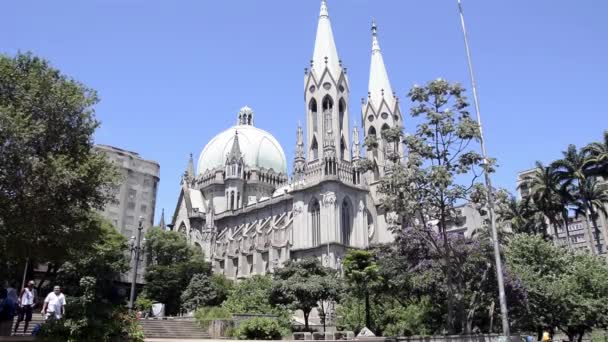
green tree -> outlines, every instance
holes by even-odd
[[[148,263],[145,275],[146,284],[144,288],[144,295],[151,299],[164,303],[167,314],[176,314],[181,306],[181,294],[187,287],[195,274],[210,274],[210,265],[204,261],[204,257],[199,248],[189,245],[184,236],[178,232],[164,231],[156,227],[149,230],[146,236],[146,256]]]
[[[31,264],[52,261],[60,265],[66,249],[73,245],[89,246],[92,242],[89,223],[91,210],[103,208],[111,198],[110,187],[117,174],[113,167],[104,156],[93,151],[93,134],[99,124],[94,115],[94,105],[99,101],[95,91],[61,73],[46,61],[30,54],[18,54],[13,57],[0,54],[0,170],[0,228],[3,232],[0,237],[0,268],[8,267],[7,260],[17,260],[21,267],[29,259]]]
[[[306,258],[298,261],[290,260],[283,267],[276,270],[273,276],[273,281],[271,293],[271,300],[273,303],[286,305],[293,310],[302,310],[304,315],[305,329],[309,330],[309,315],[313,308],[317,308],[319,303],[325,301],[337,300],[340,292],[340,284],[336,279],[336,274],[332,269],[322,266],[319,260],[315,258]]]
[[[589,332],[595,327],[603,327],[608,321],[608,266],[603,258],[583,253],[575,253],[558,247],[538,236],[519,234],[512,238],[506,250],[507,267],[517,275],[527,290],[528,296],[527,317],[532,325],[540,330],[546,327],[555,327],[567,334],[570,341],[580,340],[585,332]]]
[[[381,279],[378,266],[374,259],[373,254],[368,251],[358,250],[349,250],[345,257],[343,263],[344,276],[349,288],[355,296],[365,299],[365,322],[367,327],[371,329],[372,325],[370,310],[370,296],[372,289],[380,283]]]
[[[602,254],[602,246],[600,240],[601,233],[597,221],[600,214],[607,218],[608,218],[608,213],[605,206],[608,204],[608,187],[605,183],[601,183],[594,177],[584,179],[577,187],[576,192],[574,196],[575,200],[574,204],[577,215],[582,214],[587,218],[587,222],[591,221],[593,225],[596,245],[593,249],[597,254]],[[608,236],[604,236],[604,241],[608,241]],[[589,234],[589,239],[592,240],[592,234]]]
[[[526,184],[530,190],[530,197],[538,211],[542,212],[556,232],[560,221],[560,217],[564,211],[564,207],[562,205],[563,199],[560,195],[560,180],[557,176],[552,166],[544,166],[541,162],[537,161],[533,174],[525,178],[520,187]],[[569,230],[566,226],[567,239],[567,243],[570,248]]]
[[[269,276],[255,275],[237,283],[231,291],[227,299],[222,305],[225,309],[234,314],[266,314],[278,312],[276,306],[271,303],[272,280]]]
[[[66,250],[67,260],[56,269],[57,275],[57,280],[63,287],[65,292],[74,294],[79,292],[79,287],[80,279],[87,277],[96,277],[97,287],[103,293],[109,294],[112,288],[114,281],[118,280],[120,275],[128,270],[129,266],[129,261],[125,253],[127,250],[127,241],[125,237],[120,234],[112,224],[97,214],[92,214],[91,224],[98,228],[95,235],[96,237],[95,241],[91,246],[84,248],[80,245],[72,245]]]
[[[197,274],[192,277],[187,288],[182,292],[181,297],[182,308],[189,312],[195,311],[197,309],[204,306],[209,306],[217,302],[217,294],[210,279],[209,275],[205,274]]]
[[[464,89],[458,84],[452,84],[442,79],[438,79],[428,83],[424,86],[413,86],[408,95],[413,103],[410,111],[413,118],[418,121],[414,132],[405,136],[403,140],[408,151],[408,157],[404,163],[392,163],[388,165],[388,176],[381,179],[378,188],[383,212],[398,214],[399,224],[394,228],[399,229],[414,227],[420,230],[431,243],[431,247],[441,254],[444,263],[445,283],[448,293],[448,314],[447,321],[450,332],[454,332],[455,316],[453,278],[455,270],[451,263],[451,247],[448,235],[449,224],[456,218],[456,207],[468,199],[485,166],[489,171],[493,171],[494,159],[489,159],[484,162],[473,146],[479,138],[479,127],[470,115]],[[397,138],[396,132],[387,132],[386,137]],[[431,227],[439,231],[439,236],[433,235]],[[363,166],[371,164],[363,162]]]
[[[584,152],[586,152],[589,156],[590,169],[590,173],[597,176],[601,176],[608,180],[608,130],[605,130],[603,136],[603,140],[598,142],[591,143],[584,148]]]
[[[222,274],[212,274],[210,281],[213,288],[216,294],[215,300],[209,303],[209,305],[214,306],[218,306],[222,304],[227,298],[234,285],[232,280],[228,279]]]

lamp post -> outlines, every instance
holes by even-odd
[[[132,312],[134,306],[135,292],[136,283],[137,277],[137,272],[139,264],[140,254],[143,251],[145,242],[145,237],[142,243],[141,239],[141,235],[143,230],[143,219],[144,219],[141,215],[139,218],[139,224],[137,230],[137,237],[132,236],[130,240],[130,248],[132,257],[134,257],[134,260],[132,272],[132,277],[130,294],[130,298],[128,306],[130,312]]]

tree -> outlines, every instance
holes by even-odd
[[[210,281],[213,288],[216,294],[215,300],[209,303],[209,305],[214,306],[218,306],[222,304],[227,298],[234,285],[232,281],[224,276],[223,274],[212,274]]]
[[[145,275],[144,295],[151,299],[164,303],[167,314],[176,314],[181,306],[181,294],[188,286],[195,274],[210,274],[210,265],[204,261],[204,257],[200,249],[190,245],[181,233],[170,231],[164,231],[156,227],[149,230],[146,236],[146,255],[148,263]]]
[[[383,211],[396,213],[400,220],[399,229],[414,227],[420,230],[431,243],[431,247],[441,253],[447,291],[448,313],[447,321],[450,332],[454,332],[455,320],[453,278],[455,270],[451,264],[451,248],[448,236],[449,223],[456,219],[456,207],[469,200],[469,196],[482,173],[484,167],[493,172],[494,159],[483,160],[480,154],[472,146],[479,139],[480,133],[478,125],[470,116],[464,89],[458,84],[452,84],[442,79],[437,79],[423,86],[413,86],[408,95],[413,103],[410,113],[419,122],[414,133],[405,136],[404,141],[409,154],[404,163],[396,162],[389,166],[388,176],[380,180],[378,191],[381,196],[381,207]],[[437,230],[439,235],[432,234],[432,230]]]
[[[272,280],[269,276],[255,275],[237,283],[231,291],[227,299],[222,305],[225,308],[232,314],[262,314],[277,313],[280,311],[270,300],[272,288]]]
[[[575,196],[575,206],[577,215],[581,214],[583,215],[592,221],[594,230],[596,243],[595,251],[598,255],[602,253],[602,246],[600,240],[601,233],[597,221],[601,213],[606,218],[608,217],[608,213],[605,206],[608,204],[608,185],[600,183],[594,178],[587,178],[581,183],[579,183]],[[604,236],[604,241],[608,241],[608,236]],[[592,235],[589,233],[589,239],[592,240]]]
[[[588,145],[583,149],[589,156],[590,170],[589,168],[590,174],[604,177],[605,179],[608,178],[608,130],[605,130],[603,136],[603,141],[598,142],[594,142]]]
[[[516,274],[527,290],[528,295],[527,318],[533,327],[540,331],[546,327],[556,327],[568,335],[570,341],[581,340],[583,334],[595,327],[605,326],[608,318],[608,266],[603,258],[583,253],[575,253],[558,247],[538,236],[519,234],[512,238],[506,250],[506,260],[509,269]]]
[[[30,54],[18,54],[14,57],[0,55],[0,166],[0,227],[3,233],[0,237],[0,263],[6,264],[7,260],[17,260],[22,265],[28,261],[43,263],[50,261],[60,264],[66,249],[73,245],[87,245],[91,243],[89,225],[91,210],[100,209],[112,198],[110,188],[117,174],[114,168],[103,155],[93,152],[93,134],[99,124],[94,115],[94,106],[98,101],[96,92],[82,84],[62,74],[46,61]]]
[[[87,277],[95,277],[97,282],[97,288],[104,293],[108,294],[111,289],[114,282],[119,279],[120,274],[125,273],[129,267],[129,262],[125,254],[127,250],[127,241],[125,237],[120,234],[112,224],[97,214],[91,214],[91,224],[99,228],[95,235],[95,241],[90,247],[84,248],[80,245],[72,245],[66,252],[66,257],[67,261],[51,271],[57,273],[57,280],[62,286],[65,292],[73,294],[79,293],[79,287],[80,279]]]
[[[556,231],[560,217],[565,210],[562,204],[563,200],[559,193],[560,181],[556,175],[552,166],[545,166],[537,160],[533,175],[525,178],[521,186],[525,184],[530,187],[530,197],[538,211],[542,212],[546,218]],[[569,231],[566,225],[567,243],[570,248]]]
[[[380,283],[381,279],[377,263],[373,259],[373,254],[368,251],[358,250],[350,250],[346,255],[343,262],[344,276],[350,289],[356,296],[365,300],[365,323],[368,328],[372,327],[370,311],[370,293],[373,287]]]
[[[192,277],[187,288],[182,292],[181,297],[182,308],[189,312],[192,312],[201,307],[213,305],[217,300],[218,295],[215,290],[209,276],[206,274],[197,274]]]
[[[290,260],[281,268],[274,272],[271,294],[271,302],[285,305],[294,310],[302,310],[304,315],[305,329],[309,330],[309,316],[312,309],[318,307],[318,303],[325,301],[337,300],[340,292],[340,284],[336,279],[335,271],[329,268],[322,266],[319,260],[315,258],[308,258],[300,260]]]

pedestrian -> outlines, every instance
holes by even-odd
[[[50,292],[45,299],[43,307],[41,312],[45,319],[45,320],[52,319],[61,319],[65,314],[65,308],[66,302],[64,294],[61,293],[61,287],[55,284],[53,292]]]
[[[545,330],[543,333],[541,342],[550,342],[551,340],[550,334],[549,331]]]
[[[16,333],[21,322],[25,320],[23,333],[26,334],[29,324],[32,319],[32,313],[37,301],[36,290],[35,292],[34,285],[35,285],[34,281],[29,281],[27,285],[21,292],[18,298],[18,304],[19,308],[17,321],[14,328],[14,333]]]
[[[0,336],[11,336],[11,329],[13,322],[16,307],[16,303],[12,297],[8,296],[8,291],[4,288],[0,288]]]

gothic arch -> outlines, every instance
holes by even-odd
[[[353,215],[352,210],[353,208],[352,203],[348,197],[344,197],[342,204],[340,207],[340,228],[341,242],[346,245],[351,245],[351,239],[353,224]]]
[[[347,159],[346,152],[346,145],[343,135],[340,140],[340,155],[341,159],[345,160]]]
[[[376,130],[374,126],[370,126],[368,130],[368,135],[374,135],[378,134],[376,132]]]
[[[325,96],[322,101],[323,110],[324,114],[326,110],[332,110],[333,108],[334,103],[333,98],[329,95],[325,95]]]
[[[338,106],[339,112],[339,126],[340,132],[341,134],[345,126],[347,127],[349,123],[345,122],[345,118],[346,104],[343,98],[340,98]]]
[[[317,102],[314,98],[310,100],[309,106],[310,116],[314,133],[318,132],[318,115]]]
[[[312,243],[313,246],[317,246],[321,244],[321,223],[320,206],[319,201],[314,197],[308,205],[308,210],[311,221]]]
[[[187,229],[184,222],[182,222],[179,227],[178,230],[178,232],[183,234],[186,235],[187,233]]]
[[[312,142],[311,145],[311,150],[312,160],[317,160],[319,157],[319,149],[317,141],[316,136],[313,136]]]

